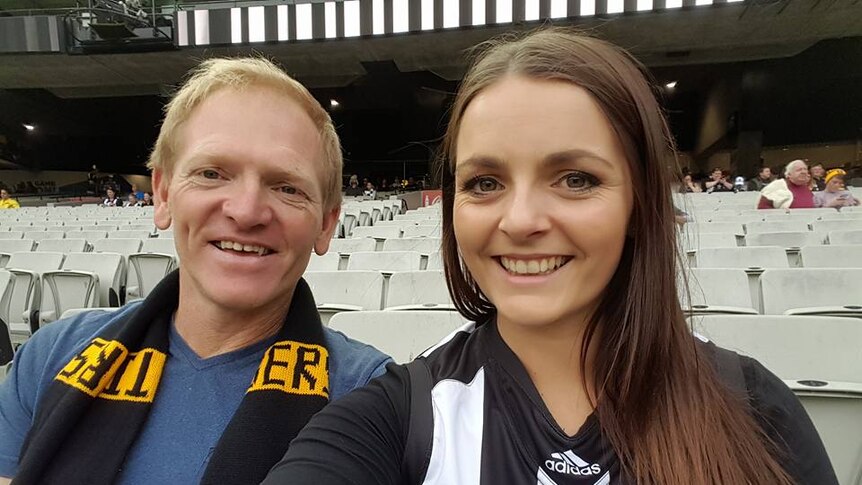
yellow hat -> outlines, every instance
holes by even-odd
[[[846,174],[845,170],[839,169],[833,169],[828,171],[824,179],[825,183],[829,183],[829,181],[833,178],[837,176],[839,176],[843,178]]]

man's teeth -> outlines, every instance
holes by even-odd
[[[528,260],[512,259],[505,257],[500,258],[501,263],[505,269],[511,273],[518,274],[547,274],[552,272],[567,262],[571,258],[562,256]]]
[[[240,243],[232,241],[219,241],[218,246],[223,250],[232,250],[240,252],[257,253],[261,256],[265,255],[270,253],[271,251],[265,247],[253,245],[244,245]]]

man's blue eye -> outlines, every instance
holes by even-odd
[[[281,189],[283,193],[291,195],[296,194],[296,192],[297,192],[295,188],[290,186],[285,186],[281,188]]]
[[[219,178],[219,175],[217,171],[213,170],[204,170],[202,173],[203,176],[208,179],[215,179]]]

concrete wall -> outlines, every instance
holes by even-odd
[[[53,182],[57,188],[67,185],[85,182],[87,179],[87,173],[75,171],[46,171],[32,172],[20,170],[2,170],[0,173],[0,181],[8,186],[13,187],[20,182],[32,182],[39,186],[38,182]],[[151,177],[143,175],[125,175],[119,174],[131,183],[137,185],[139,190],[151,192]]]
[[[851,164],[862,162],[862,151],[856,143],[840,142],[835,144],[812,146],[797,146],[764,148],[762,155],[765,165],[773,168],[782,167],[792,160],[799,159],[807,159],[812,163],[823,163],[826,169],[840,167],[847,163]]]

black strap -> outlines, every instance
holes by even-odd
[[[402,462],[402,476],[408,484],[420,484],[424,480],[430,460],[432,449],[434,422],[431,396],[432,384],[432,377],[423,357],[417,359],[405,365],[409,375],[410,387],[410,408],[408,430]]]

